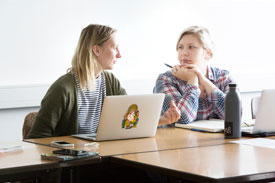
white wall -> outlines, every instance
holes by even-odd
[[[192,25],[202,25],[208,27],[216,45],[216,55],[209,64],[230,70],[233,76],[240,81],[240,87],[242,91],[256,91],[266,88],[275,87],[273,80],[275,76],[274,69],[273,50],[275,26],[273,22],[275,4],[275,0],[161,0],[141,0],[137,1],[121,0],[112,1],[108,0],[23,0],[0,0],[0,20],[1,24],[0,35],[0,69],[0,86],[15,85],[50,84],[66,71],[70,66],[70,62],[82,28],[91,23],[107,24],[117,29],[120,42],[122,57],[113,71],[120,80],[142,79],[155,79],[159,73],[168,69],[162,64],[166,62],[173,65],[177,63],[175,45],[180,32],[185,28]]]

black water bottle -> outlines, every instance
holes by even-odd
[[[241,138],[241,101],[239,92],[237,90],[237,85],[235,84],[229,84],[229,91],[226,96],[225,99],[225,107],[224,134],[225,138],[233,139],[234,138]]]

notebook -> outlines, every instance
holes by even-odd
[[[162,93],[157,94],[133,95],[106,96],[104,100],[103,106],[97,132],[96,134],[76,134],[71,136],[89,140],[96,141],[114,140],[121,139],[126,139],[148,137],[155,136],[162,107],[165,95]]]
[[[184,124],[176,123],[175,126],[181,128],[189,129],[194,131],[211,132],[215,133],[218,132],[223,132],[224,130],[224,120],[222,119],[211,119],[207,120],[198,120],[188,124]],[[254,126],[254,123],[242,123],[241,128],[244,129],[252,129],[250,128]]]
[[[190,129],[196,131],[214,132],[223,132],[224,130],[224,120],[220,119],[210,119],[208,120],[201,120],[195,121],[191,123],[187,124],[176,123],[175,126],[176,127]]]
[[[242,129],[242,135],[247,136],[270,136],[275,135],[275,89],[266,89],[261,92],[261,95],[258,108],[256,115],[256,117],[254,127],[247,129]]]

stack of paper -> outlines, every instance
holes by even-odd
[[[275,149],[275,140],[273,139],[258,138],[254,138],[252,139],[240,140],[236,141],[232,141],[230,142],[237,143],[247,145],[249,145],[263,147]]]
[[[23,149],[23,146],[22,145],[14,144],[0,144],[0,152],[8,152],[15,151]]]

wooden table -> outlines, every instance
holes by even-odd
[[[41,153],[50,153],[54,150],[56,150],[56,148],[29,143],[23,142],[16,142],[16,144],[22,145],[23,149],[18,150],[10,152],[0,153],[0,182],[5,181],[11,181],[32,178],[37,178],[48,173],[50,171],[55,169],[68,167],[72,167],[80,165],[100,163],[102,158],[98,157],[94,157],[82,159],[71,161],[67,161],[61,162],[49,160],[41,160]],[[10,142],[14,144],[14,142]]]
[[[43,146],[38,146],[33,144],[22,142],[16,142],[16,144],[20,144],[24,147],[22,148],[24,149],[11,152],[0,153],[0,181],[11,180],[15,180],[19,177],[26,177],[30,176],[35,177],[48,170],[57,168],[59,166],[58,162],[54,161],[43,160],[42,161],[40,157],[41,153],[49,153],[54,149],[49,147]]]
[[[33,139],[27,139],[26,142],[50,146],[51,142],[61,140],[75,144],[74,149],[78,149],[92,151],[99,151],[100,157],[97,163],[107,162],[108,163],[157,171],[161,172],[168,175],[179,177],[185,180],[190,180],[200,182],[244,182],[264,180],[271,180],[275,179],[275,161],[272,157],[275,152],[275,150],[244,145],[231,144],[232,139],[224,139],[223,133],[205,133],[177,128],[166,128],[162,129],[158,129],[157,133],[155,137],[135,139],[108,141],[99,142],[99,148],[84,145],[92,142],[90,141],[69,136]],[[78,163],[78,165],[86,164],[90,165],[94,162],[87,161]],[[72,164],[64,164],[60,163],[59,167],[69,166],[75,166]]]
[[[44,138],[32,139],[26,139],[25,141],[37,144],[48,145],[53,141],[61,140],[69,142],[75,144],[74,149],[78,149],[92,151],[98,151],[101,156],[112,156],[116,155],[146,152],[161,151],[166,150],[186,148],[204,146],[218,145],[228,143],[231,139],[224,139],[223,133],[207,133],[197,132],[189,130],[177,128],[165,128],[161,129],[158,129],[157,133],[155,137],[135,139],[122,140],[108,141],[99,142],[99,148],[90,147],[84,145],[92,142],[90,141],[81,139],[69,136],[57,137]]]
[[[198,182],[219,182],[223,183],[259,181],[275,181],[275,149],[236,144],[225,144],[223,145],[207,146],[163,151],[143,153],[122,155],[112,157],[110,162],[121,164],[128,166],[132,166],[147,170],[153,170],[174,176],[176,176],[186,180]]]

